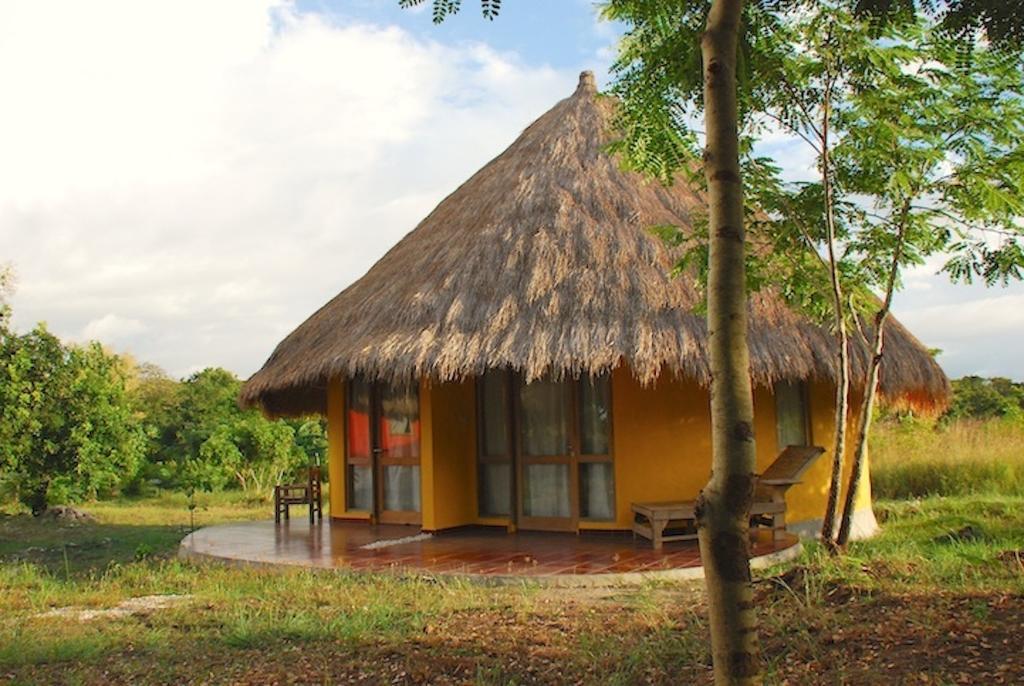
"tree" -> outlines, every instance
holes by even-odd
[[[13,422],[4,421],[5,408],[12,408],[17,400],[17,396],[12,385],[2,383],[2,379],[6,376],[4,358],[0,356],[0,475],[8,472],[13,466],[13,451],[9,449],[13,440]],[[14,290],[14,271],[9,265],[1,265],[0,270],[0,350],[6,350],[7,341],[11,334],[9,327],[10,313],[9,299]]]
[[[953,400],[943,419],[985,419],[1011,417],[1018,418],[1024,415],[1024,383],[1017,383],[1005,378],[984,378],[976,376],[968,376],[952,381]]]
[[[268,420],[255,410],[241,410],[236,401],[241,383],[231,372],[217,368],[209,368],[193,375],[181,383],[175,417],[172,421],[174,428],[174,442],[172,448],[178,470],[177,480],[191,487],[206,490],[221,490],[233,484],[251,492],[268,492],[270,486],[301,465],[314,462],[317,456],[306,451],[318,448],[316,434],[323,440],[322,421],[308,419],[291,422],[284,420]],[[305,427],[301,440],[295,436],[299,427]]]
[[[836,339],[835,354],[837,372],[831,478],[820,538],[829,546],[833,540],[839,501],[846,444],[851,376],[848,299],[856,293],[857,283],[850,287],[839,243],[847,234],[852,205],[842,203],[842,188],[837,188],[833,154],[841,138],[841,117],[849,90],[868,87],[874,69],[864,54],[871,43],[866,26],[846,11],[841,2],[820,2],[795,17],[776,33],[773,57],[767,67],[777,88],[763,91],[752,106],[770,122],[806,143],[816,155],[818,178],[815,182],[783,185],[773,171],[768,177],[747,175],[763,182],[753,189],[754,203],[767,215],[755,221],[771,245],[754,256],[768,262],[773,284],[784,283],[780,290],[790,303],[831,327]],[[827,273],[828,293],[820,287],[822,269]],[[818,260],[806,260],[794,256],[812,254]]]
[[[1018,56],[981,42],[971,45],[969,58],[964,57],[964,45],[943,35],[937,28],[915,24],[903,28],[895,45],[882,45],[877,48],[897,55],[875,88],[857,92],[845,117],[846,136],[837,150],[838,166],[850,193],[869,199],[870,207],[850,246],[867,281],[883,293],[870,330],[871,354],[861,409],[853,464],[836,544],[844,547],[850,538],[856,493],[863,469],[883,357],[885,328],[902,269],[935,253],[948,255],[943,269],[954,281],[969,282],[980,277],[987,285],[1021,278],[1024,259],[1024,69]]]
[[[65,346],[42,325],[22,337],[6,330],[0,343],[0,387],[4,395],[0,415],[0,437],[4,446],[8,481],[21,501],[37,516],[56,498],[82,499],[113,492],[135,472],[142,455],[142,436],[124,398],[124,379],[118,372],[118,361],[95,344],[83,347]]]
[[[759,681],[759,653],[749,560],[749,514],[753,495],[756,458],[753,425],[753,404],[747,340],[747,300],[743,193],[739,161],[739,112],[737,104],[737,51],[743,3],[739,0],[715,0],[709,9],[706,29],[701,39],[704,76],[704,105],[706,144],[703,157],[709,204],[708,332],[711,385],[712,474],[696,503],[700,547],[708,592],[715,680],[722,684]]]
[[[10,316],[10,308],[9,299],[14,290],[15,276],[13,268],[8,264],[0,265],[0,327],[5,327]]]
[[[135,494],[150,486],[172,486],[176,484],[178,463],[177,444],[177,434],[179,419],[179,406],[181,399],[181,383],[169,376],[158,366],[148,363],[136,364],[130,369],[126,388],[129,405],[140,423],[146,440],[146,458],[131,489]]]
[[[849,155],[876,155],[879,138],[855,151],[850,150],[851,111],[884,90],[893,103],[921,96],[912,80],[896,78],[896,71],[914,68],[913,61],[936,60],[948,66],[976,65],[976,75],[1009,68],[1009,76],[987,86],[990,99],[1000,86],[1010,102],[997,104],[1003,116],[1013,117],[1017,106],[1018,61],[1008,47],[975,46],[973,32],[950,39],[949,17],[930,24],[918,13],[858,20],[851,10],[874,11],[868,2],[848,11],[849,3],[839,1],[790,5],[797,12],[784,12],[787,3],[749,4],[745,16],[746,35],[741,52],[749,65],[740,100],[747,135],[758,135],[764,117],[807,142],[817,155],[819,181],[783,188],[770,161],[744,156],[748,222],[757,228],[746,265],[751,284],[777,288],[789,301],[821,321],[826,315],[837,335],[836,351],[838,375],[832,485],[823,527],[824,539],[830,542],[840,491],[845,444],[849,375],[848,328],[875,314],[879,304],[865,285],[887,294],[888,280],[877,276],[889,273],[882,243],[866,237],[877,230],[878,213],[863,205],[866,178],[851,172]],[[626,139],[618,146],[641,168],[664,177],[688,165],[693,157],[684,106],[701,106],[691,79],[693,56],[687,52],[694,24],[683,5],[672,5],[655,18],[649,3],[621,0],[610,5],[612,15],[636,26],[627,36],[619,63],[618,91],[624,102]],[[1013,220],[1004,212],[994,226],[956,224],[960,239],[951,241],[942,226],[918,236],[915,259],[938,250],[955,254],[947,270],[983,276],[990,281],[1013,273],[1020,251],[1014,238]],[[931,111],[930,127],[955,137],[964,118],[942,108]],[[659,232],[694,252],[706,251],[707,230],[684,238],[662,226]],[[1003,151],[1013,150],[1014,125],[999,135]],[[1013,153],[1002,156],[1006,178],[1016,174]],[[1007,240],[997,247],[977,232],[994,231]],[[1014,182],[998,181],[1002,199],[1014,195]],[[873,401],[874,387],[869,372],[861,394]],[[855,453],[853,475],[859,475],[864,460]],[[876,111],[871,121],[880,122],[887,113]],[[919,35],[923,25],[930,26],[927,40]],[[912,127],[906,134],[911,139],[920,132]],[[830,293],[820,286],[829,281]],[[693,259],[685,257],[680,269]]]

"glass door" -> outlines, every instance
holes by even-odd
[[[346,510],[355,513],[374,513],[374,473],[373,400],[373,389],[371,384],[360,378],[353,378],[347,382],[346,423],[345,478]]]
[[[520,384],[518,396],[519,412],[519,512],[519,527],[526,529],[561,531],[573,531],[577,528],[578,490],[575,475],[575,452],[572,431],[572,389],[569,383],[543,378],[527,384]]]
[[[579,519],[598,522],[615,520],[616,516],[614,500],[614,465],[611,447],[611,403],[609,378],[605,376],[581,378],[576,385],[577,397],[576,410],[579,452],[577,463],[579,483]]]
[[[420,429],[418,388],[412,383],[401,385],[379,384],[377,396],[377,455],[378,513],[381,523],[397,523],[412,524],[421,522],[420,455]]]
[[[477,383],[478,395],[478,512],[481,517],[511,517],[513,513],[513,496],[515,452],[512,439],[513,433],[512,397],[509,371],[491,369],[480,376]]]
[[[346,510],[368,514],[377,522],[415,524],[421,522],[420,456],[420,429],[418,389],[414,382],[402,385],[372,383],[356,377],[349,381],[346,414]]]

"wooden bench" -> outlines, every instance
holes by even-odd
[[[632,528],[634,535],[639,535],[651,540],[655,549],[661,549],[663,542],[693,540],[697,538],[696,529],[696,519],[694,509],[695,501],[677,501],[668,502],[633,503],[631,507],[634,515]],[[693,529],[692,533],[665,535],[665,531],[670,524],[677,526],[684,526],[688,529]]]
[[[634,517],[632,528],[634,535],[639,535],[652,541],[654,549],[661,549],[663,542],[697,540],[695,508],[695,501],[665,502],[633,503],[631,506]],[[783,538],[786,531],[785,513],[786,507],[784,500],[765,500],[753,502],[750,513],[752,526],[766,526],[771,527],[775,541]],[[665,531],[671,527],[686,528],[687,533],[671,533],[665,536]]]
[[[774,540],[782,539],[786,532],[786,510],[785,493],[792,486],[799,483],[803,474],[825,449],[817,446],[788,446],[756,481],[753,501],[750,512],[751,526],[766,526],[771,528]],[[690,540],[697,539],[696,526],[695,501],[633,503],[631,507],[634,517],[632,528],[634,535],[639,535],[651,540],[655,549],[661,549],[663,542]],[[685,528],[687,533],[665,536],[665,532],[670,526]]]

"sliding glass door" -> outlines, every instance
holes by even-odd
[[[577,492],[573,469],[575,451],[572,439],[572,390],[569,384],[548,379],[541,379],[530,383],[519,385],[519,437],[520,459],[519,480],[520,488],[519,511],[519,527],[526,529],[549,530],[575,530],[577,523]]]
[[[478,378],[478,462],[479,512],[482,517],[507,516],[523,529],[575,531],[581,520],[614,521],[614,478],[610,433],[610,384],[607,376],[557,380],[546,377],[526,384],[515,373],[493,370]]]
[[[477,379],[478,426],[478,512],[481,517],[510,517],[513,513],[514,461],[515,450],[513,444],[510,375],[503,371],[490,370]]]
[[[611,403],[609,378],[605,377],[585,377],[577,383],[577,418],[579,453],[577,463],[579,483],[579,519],[597,521],[615,520],[614,492],[614,468],[611,446]]]
[[[379,520],[384,523],[401,523],[412,524],[421,522],[420,455],[420,429],[418,389],[412,384],[398,386],[379,383],[377,395],[378,428],[377,433],[377,466],[378,488],[377,499]]]
[[[384,523],[421,523],[419,398],[417,386],[413,383],[399,385],[371,383],[357,377],[348,382],[346,473],[346,506],[349,511],[369,512],[374,520]]]

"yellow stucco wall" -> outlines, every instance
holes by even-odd
[[[328,383],[327,396],[328,471],[330,487],[329,492],[329,511],[331,517],[341,517],[345,511],[345,490],[344,457],[345,436],[344,423],[344,382],[339,379],[333,379]]]
[[[707,479],[707,468],[711,445],[709,410],[704,392],[694,383],[668,378],[659,379],[654,387],[643,388],[626,367],[619,367],[612,374],[612,422],[617,526],[626,528],[631,525],[630,503],[638,501],[681,500],[696,494]],[[597,523],[587,523],[587,527],[597,527]]]
[[[711,453],[709,400],[707,392],[694,382],[664,376],[652,387],[642,388],[625,367],[618,367],[612,374],[612,421],[615,480],[616,521],[612,522],[580,522],[580,528],[627,529],[631,526],[630,502],[693,499],[709,477]],[[475,523],[504,524],[504,519],[480,519],[477,514],[475,386],[471,380],[457,383],[420,382],[423,529],[434,530]],[[787,496],[789,523],[818,519],[823,515],[831,465],[834,395],[830,384],[810,383],[808,389],[812,442],[827,449],[804,476],[804,483],[791,488]],[[328,424],[331,516],[354,516],[344,510],[344,383],[333,380],[328,389]],[[755,433],[758,471],[765,469],[778,454],[774,401],[770,388],[755,388]],[[857,498],[858,509],[870,507],[870,482],[864,478]],[[847,446],[846,475],[852,460],[852,446]],[[855,427],[856,417],[851,417],[851,427]]]
[[[471,380],[457,383],[432,384],[425,382],[421,385],[421,419],[423,423],[422,452],[423,530],[434,530],[475,523],[477,519],[475,389]]]

